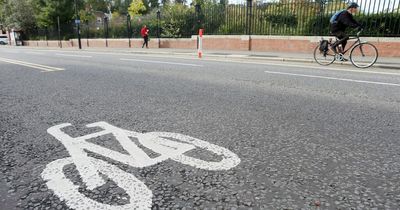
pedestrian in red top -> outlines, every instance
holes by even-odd
[[[141,30],[141,36],[143,37],[144,41],[143,45],[142,46],[143,49],[146,44],[146,48],[148,48],[148,40],[149,30],[146,25],[144,25]]]

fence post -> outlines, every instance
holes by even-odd
[[[61,33],[60,23],[60,19],[58,15],[57,19],[58,31],[59,46],[61,48],[62,48]]]
[[[319,29],[318,32],[319,34],[317,35],[322,35],[323,33],[323,20],[324,10],[325,4],[325,0],[320,0],[319,11],[319,19],[318,23],[319,21],[318,28]]]
[[[106,47],[108,47],[108,17],[106,17],[108,16],[104,17],[104,27],[105,37]]]
[[[195,6],[195,14],[196,18],[195,31],[197,32],[201,27],[200,22],[201,24],[200,15],[201,9],[201,5],[197,3]],[[197,49],[199,49],[199,36],[197,36]]]
[[[161,13],[159,9],[157,12],[157,32],[158,44],[158,48],[160,48],[160,25]]]
[[[46,45],[48,48],[48,28],[49,27],[45,26],[45,37]]]
[[[87,43],[87,47],[89,47],[89,35],[90,37],[89,32],[90,29],[89,24],[89,20],[85,20],[86,26],[86,33]]]
[[[247,0],[246,17],[247,21],[246,22],[247,29],[246,31],[249,37],[248,46],[248,50],[251,51],[251,42],[252,26],[252,5],[253,1],[251,0]]]
[[[128,44],[129,48],[131,48],[131,17],[129,13],[127,15],[127,28]]]
[[[78,1],[74,0],[75,8],[75,22],[77,29],[78,43],[79,49],[82,49],[81,42],[81,38],[80,23],[80,17],[78,13],[78,7],[77,2]]]

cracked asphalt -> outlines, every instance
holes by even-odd
[[[41,175],[49,163],[71,156],[65,145],[47,132],[47,128],[64,123],[73,124],[62,131],[74,138],[96,132],[102,129],[84,127],[89,124],[103,121],[120,128],[145,134],[151,132],[171,132],[190,136],[227,149],[240,158],[240,164],[228,170],[204,170],[169,159],[147,167],[138,168],[116,161],[106,155],[87,151],[88,156],[118,168],[142,181],[152,193],[151,209],[400,209],[400,71],[371,69],[363,71],[347,67],[321,67],[311,64],[291,64],[267,62],[250,62],[242,59],[230,60],[193,59],[189,57],[175,57],[119,53],[39,50],[20,48],[0,48],[0,58],[12,59],[14,63],[0,61],[0,209],[71,209],[71,202],[82,202],[82,206],[89,205],[80,200],[70,201],[60,198]],[[107,204],[110,210],[128,204],[131,197],[112,177],[101,174],[105,184],[92,190],[88,189],[75,165],[69,164],[61,169],[66,178],[71,181],[81,195],[97,203]],[[123,153],[123,149],[112,134],[90,139],[93,144]],[[203,149],[196,149],[184,154],[206,161],[220,161],[222,157]],[[44,71],[14,61],[19,61],[66,69],[62,71]],[[157,156],[151,152],[142,148],[150,156]]]

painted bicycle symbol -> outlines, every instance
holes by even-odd
[[[141,181],[133,175],[122,170],[116,166],[102,160],[88,156],[86,150],[130,166],[139,168],[151,166],[166,160],[171,160],[200,169],[209,170],[228,170],[237,166],[240,162],[239,157],[235,154],[227,149],[190,136],[176,133],[160,132],[139,133],[119,128],[104,122],[99,122],[91,124],[85,126],[89,128],[98,127],[104,130],[79,137],[73,138],[60,130],[72,125],[68,123],[62,124],[51,127],[46,131],[64,144],[71,157],[56,160],[48,164],[42,173],[42,177],[46,182],[49,189],[53,190],[55,194],[71,208],[76,209],[143,209],[147,209],[151,208],[152,202],[152,191]],[[69,164],[74,164],[88,190],[92,190],[105,184],[105,180],[99,174],[105,175],[114,181],[119,187],[123,188],[130,197],[129,203],[124,205],[119,206],[106,204],[93,200],[78,191],[79,187],[66,177],[62,169]],[[121,153],[89,142],[87,140],[109,134],[112,134],[128,154]],[[223,158],[217,162],[209,162],[183,154],[197,148],[210,151]],[[160,155],[154,158],[149,157],[131,138],[136,138],[141,145]]]

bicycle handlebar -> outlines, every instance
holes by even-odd
[[[360,29],[357,33],[357,37],[359,37],[361,33],[362,33],[364,29]]]

